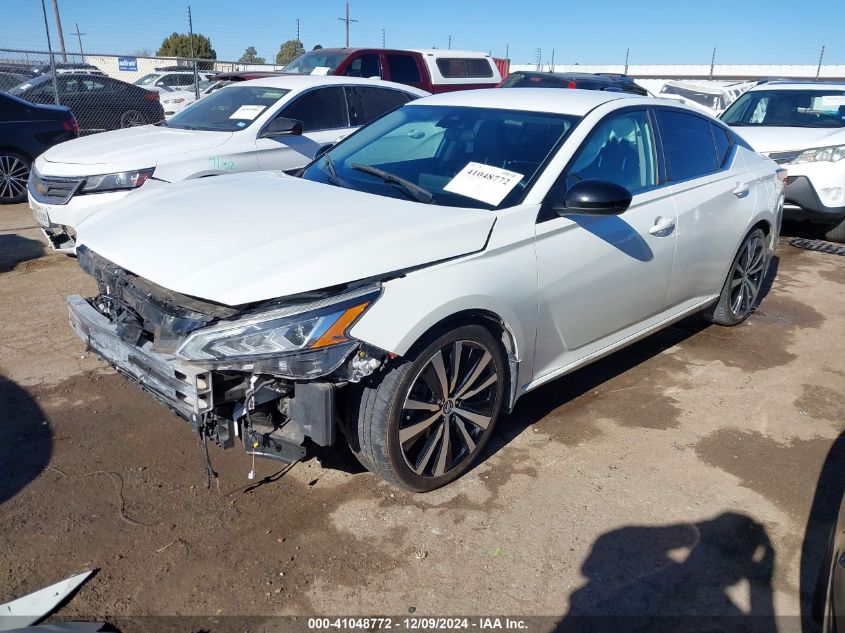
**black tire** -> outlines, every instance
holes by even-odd
[[[7,150],[0,150],[0,204],[12,204],[24,202],[27,197],[27,187],[31,166],[31,159],[19,153]]]
[[[825,239],[832,242],[845,243],[845,218],[835,223],[828,225],[825,230]]]
[[[132,109],[123,112],[120,117],[120,128],[136,127],[137,126],[145,125],[149,122],[147,117],[144,113],[137,110]]]
[[[769,259],[765,233],[758,228],[751,231],[743,241],[733,261],[717,302],[703,314],[711,322],[724,326],[735,326],[747,319],[753,312],[756,307],[760,292],[769,264]],[[748,261],[752,262],[749,273],[745,274],[743,264]],[[742,292],[743,296],[738,298],[738,292]],[[761,259],[757,261],[758,252]],[[752,247],[754,252],[750,255]]]
[[[469,469],[483,449],[492,433],[507,389],[506,362],[501,346],[489,330],[479,325],[465,325],[444,333],[411,357],[389,368],[361,389],[357,412],[356,441],[349,441],[353,451],[365,467],[395,486],[418,492],[433,490],[454,481]],[[441,385],[445,385],[447,393],[443,399]],[[404,444],[400,439],[400,431],[406,434]],[[457,371],[453,360],[458,357]]]

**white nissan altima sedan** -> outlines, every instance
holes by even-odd
[[[88,346],[191,424],[201,437],[227,447],[241,441],[247,453],[291,461],[305,456],[308,442],[329,446],[343,436],[365,466],[395,485],[425,492],[462,475],[483,450],[501,413],[529,391],[697,311],[723,326],[738,325],[753,312],[779,232],[785,173],[718,121],[688,107],[654,99],[600,91],[499,89],[443,94],[408,103],[352,135],[294,177],[278,173],[252,173],[148,188],[80,225],[79,264],[100,283],[97,297],[69,297],[71,325]]]

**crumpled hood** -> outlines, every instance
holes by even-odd
[[[492,211],[429,205],[355,191],[286,176],[280,172],[254,172],[145,187],[79,225],[76,241],[119,266],[154,283],[180,293],[233,306],[315,290],[422,265],[483,250],[496,218]]]
[[[118,164],[120,169],[136,169],[154,166],[164,157],[206,150],[220,145],[229,139],[232,133],[222,132],[177,129],[153,125],[148,125],[105,132],[82,137],[59,144],[47,150],[43,156],[49,169],[49,163],[65,163],[87,165],[109,165]],[[124,167],[128,163],[132,163],[133,167]]]
[[[822,128],[759,126],[736,126],[731,128],[748,142],[756,152],[766,154],[773,152],[794,151],[836,145],[845,144],[845,128]]]

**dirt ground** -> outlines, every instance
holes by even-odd
[[[239,449],[211,451],[220,487],[206,490],[201,453],[191,429],[84,350],[68,327],[64,296],[95,288],[70,257],[48,252],[25,205],[0,210],[0,603],[89,568],[100,570],[58,614],[58,618],[114,618],[162,614],[188,616],[348,614],[512,614],[552,616],[554,623],[585,614],[674,614],[796,616],[806,609],[833,512],[834,499],[845,478],[845,258],[796,249],[783,241],[773,265],[777,273],[760,308],[746,324],[729,330],[689,320],[523,398],[512,415],[502,420],[484,460],[463,479],[425,496],[398,491],[358,467],[348,452],[333,451],[286,469],[266,460],[258,463],[258,482],[246,480],[251,463]]]

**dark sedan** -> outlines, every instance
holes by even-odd
[[[82,132],[92,132],[117,129],[155,123],[164,119],[164,112],[159,100],[159,94],[110,77],[90,74],[72,73],[60,73],[56,81],[60,104],[70,107],[78,121]],[[42,75],[13,88],[8,92],[33,103],[54,103],[54,88],[52,75]]]
[[[637,84],[629,77],[625,75],[578,73],[557,73],[547,72],[517,71],[510,74],[499,84],[499,88],[561,88],[625,92],[649,97],[649,92]]]
[[[62,106],[32,104],[6,93],[0,93],[0,157],[0,204],[16,203],[26,200],[26,188],[32,162],[39,155],[51,146],[77,137],[79,133],[77,122],[69,108]]]

